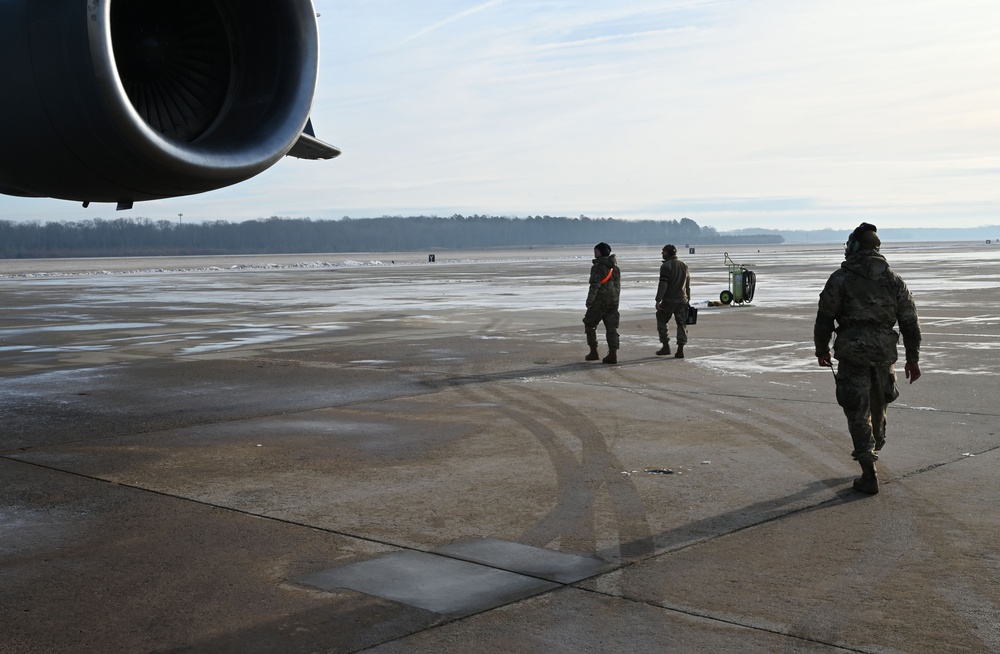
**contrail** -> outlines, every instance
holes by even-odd
[[[505,0],[489,0],[483,4],[464,10],[404,38],[401,42],[406,42],[420,37],[448,24],[466,17],[502,4]]]

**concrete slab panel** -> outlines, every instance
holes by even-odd
[[[929,654],[947,651],[1000,652],[1000,513],[1000,488],[994,474],[1000,462],[1000,449],[984,455],[968,458],[885,484],[877,496],[852,495],[852,501],[830,503],[643,562],[580,584],[584,588],[691,614],[823,642],[853,651],[900,651]]]
[[[296,579],[298,583],[330,590],[346,588],[452,617],[461,617],[487,610],[557,588],[558,584],[442,556],[419,552],[404,551],[390,553],[376,558],[305,575]]]
[[[347,590],[334,593],[305,588],[290,581],[324,563],[362,560],[390,551],[386,546],[296,525],[0,458],[0,637],[0,650],[6,654],[118,652],[348,652],[390,640],[441,623],[441,615]]]
[[[535,597],[519,603],[426,630],[392,642],[365,650],[369,654],[439,654],[443,652],[489,654],[561,654],[604,653],[627,654],[676,653],[680,654],[734,652],[742,654],[773,654],[779,652],[802,654],[844,654],[845,650],[822,642],[791,637],[761,629],[666,609],[646,603],[569,588]]]
[[[4,378],[0,384],[0,406],[4,407],[5,429],[0,432],[0,450],[27,448],[65,441],[99,440],[111,436],[166,430],[191,425],[238,420],[250,417],[354,403],[361,399],[418,394],[426,389],[410,376],[382,369],[353,371],[350,384],[330,385],[331,370],[318,366],[288,366],[262,360],[181,359],[173,361],[145,356],[124,363],[95,365],[57,370],[32,370]],[[6,371],[15,368],[0,355]]]
[[[435,548],[432,552],[450,557],[522,574],[545,579],[562,584],[571,584],[615,568],[614,564],[594,558],[575,555],[493,538],[481,538],[463,541]]]

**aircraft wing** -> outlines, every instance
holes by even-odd
[[[315,137],[311,121],[309,118],[303,131],[293,146],[286,154],[286,156],[310,160],[331,159],[341,155],[341,150],[334,146],[319,140]]]

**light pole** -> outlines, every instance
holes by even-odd
[[[179,223],[180,226],[182,223],[182,221],[183,213],[178,213]]]

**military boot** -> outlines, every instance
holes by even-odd
[[[879,491],[876,466],[874,461],[860,461],[863,472],[861,477],[854,480],[853,484],[853,488],[858,491],[870,495],[877,494]]]
[[[618,362],[617,357],[617,349],[609,349],[608,355],[602,359],[602,362],[606,364],[615,364]]]
[[[589,353],[585,357],[585,361],[595,361],[601,359],[596,345],[591,345]]]
[[[663,346],[654,354],[662,356],[671,354],[671,350],[669,344],[663,344]]]
[[[683,359],[684,357],[684,346],[683,344],[679,344],[677,348],[677,350],[675,354],[675,358]]]

